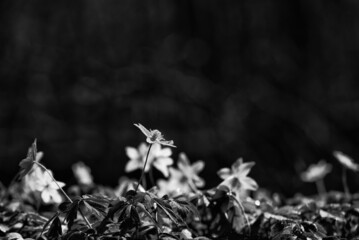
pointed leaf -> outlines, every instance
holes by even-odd
[[[52,222],[50,226],[49,230],[47,234],[47,237],[50,239],[58,239],[62,234],[62,229],[61,222],[58,216],[56,216]]]

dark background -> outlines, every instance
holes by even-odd
[[[168,139],[173,139],[178,148],[173,151],[175,160],[180,151],[186,152],[191,160],[203,159],[207,163],[202,175],[207,181],[207,187],[212,187],[221,182],[215,172],[222,167],[228,167],[240,156],[257,163],[250,174],[263,187],[289,195],[299,191],[308,194],[316,193],[314,184],[302,183],[297,175],[310,164],[325,159],[334,165],[334,171],[326,180],[327,188],[341,190],[339,165],[332,156],[332,150],[340,150],[359,160],[357,148],[359,140],[359,2],[354,0],[290,1],[247,0],[243,1],[144,1],[126,0],[100,1],[96,0],[62,1],[33,0],[29,1],[2,1],[0,8],[0,180],[6,184],[18,170],[18,162],[26,156],[26,150],[36,136],[39,149],[45,152],[44,164],[55,172],[58,179],[66,182],[72,181],[71,164],[77,161],[83,161],[92,168],[96,182],[115,186],[123,171],[127,159],[124,146],[136,146],[146,138],[132,124],[138,122],[149,128],[161,130]],[[349,173],[351,187],[354,191],[359,179],[355,173]]]

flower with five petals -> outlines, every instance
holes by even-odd
[[[218,171],[217,173],[223,180],[224,181],[218,185],[228,187],[230,191],[235,192],[238,197],[247,190],[249,190],[254,191],[258,189],[258,185],[255,180],[247,176],[249,173],[251,169],[255,164],[255,162],[251,162],[243,163],[243,159],[239,158],[237,161],[232,164],[231,169],[227,168],[223,168]]]
[[[137,127],[138,127],[147,138],[146,139],[147,143],[151,144],[156,143],[163,145],[172,147],[176,147],[177,146],[173,145],[175,143],[171,140],[169,141],[165,140],[163,134],[158,130],[149,130],[142,125],[138,123],[139,124],[133,124]]]
[[[25,187],[29,188],[31,191],[38,192],[40,193],[41,199],[45,204],[50,204],[52,203],[59,204],[61,203],[63,199],[58,190],[59,190],[59,186],[61,187],[65,186],[65,183],[58,181],[55,183],[51,177],[52,173],[49,169],[47,174],[44,170],[37,166],[35,166],[33,170],[29,174],[25,176],[24,181]],[[48,175],[51,174],[51,176]]]
[[[191,164],[185,153],[181,153],[180,152],[179,157],[177,164],[178,168],[183,174],[189,183],[189,184],[193,184],[197,187],[202,187],[205,185],[205,181],[200,177],[198,175],[199,172],[203,170],[204,166],[204,162],[200,160],[195,162]]]
[[[148,172],[152,166],[154,167],[162,173],[165,177],[169,177],[169,172],[168,167],[173,164],[173,159],[169,157],[172,155],[172,150],[169,148],[162,148],[160,144],[156,143],[152,145],[152,148],[149,154],[146,166],[143,172]],[[125,167],[125,172],[131,172],[138,169],[142,169],[144,165],[147,153],[148,147],[145,143],[141,143],[137,149],[132,147],[126,147],[126,153],[130,160]]]
[[[167,180],[161,179],[157,181],[157,185],[159,190],[158,194],[161,196],[165,195],[176,196],[181,195],[179,194],[189,193],[192,191],[190,186],[187,181],[185,176],[184,176],[183,172],[171,167],[169,169],[170,175],[169,173],[170,177]]]

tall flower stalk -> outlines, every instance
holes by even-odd
[[[140,184],[143,179],[145,171],[146,166],[148,159],[149,155],[152,145],[153,144],[149,144],[149,145],[145,161],[144,166],[143,166],[140,178],[136,186],[135,191],[136,193]],[[145,185],[144,187],[146,187]]]
[[[148,151],[147,152],[145,162],[143,167],[142,170],[140,178],[135,189],[135,191],[136,193],[142,180],[144,176],[145,171],[148,159],[151,149],[152,145],[155,143],[162,145],[173,147],[176,147],[173,142],[171,139],[171,141],[167,141],[159,130],[149,130],[142,125],[138,123],[139,124],[134,124],[136,127],[140,129],[142,133],[146,136],[146,142],[149,143]]]
[[[342,166],[342,181],[345,194],[348,199],[350,197],[350,193],[349,188],[347,181],[347,169],[357,172],[359,171],[359,164],[355,163],[353,159],[350,158],[350,157],[339,151],[334,151],[333,154],[341,164]]]
[[[332,168],[332,165],[323,160],[322,160],[315,164],[311,164],[305,172],[302,172],[301,177],[302,181],[307,182],[315,182],[317,189],[317,191],[320,196],[324,196],[326,194],[326,190],[324,182],[324,178],[327,174],[331,172]]]

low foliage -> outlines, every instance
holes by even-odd
[[[205,183],[198,175],[204,166],[204,161],[198,161],[192,165],[186,155],[181,153],[177,162],[178,168],[168,166],[168,176],[164,174],[165,179],[157,179],[156,183],[151,174],[153,165],[162,154],[150,153],[152,144],[154,151],[162,151],[161,145],[174,147],[173,142],[165,141],[162,134],[157,130],[147,130],[141,124],[140,129],[147,137],[148,147],[143,143],[143,149],[148,149],[148,152],[137,153],[135,148],[126,148],[131,161],[144,163],[139,182],[122,177],[118,187],[112,188],[98,185],[94,182],[89,168],[83,163],[74,164],[73,170],[78,184],[68,188],[66,193],[62,188],[65,183],[57,182],[51,172],[40,162],[41,158],[37,150],[36,140],[30,147],[26,158],[21,161],[19,173],[8,187],[0,186],[0,237],[17,240],[26,239],[74,239],[85,240],[95,239],[100,240],[121,239],[165,239],[169,240],[192,239],[308,239],[356,239],[359,235],[359,195],[337,192],[323,192],[310,198],[299,195],[289,199],[283,199],[277,194],[271,194],[260,188],[254,179],[247,176],[254,165],[253,161],[244,164],[242,158],[235,161],[232,167],[219,170],[219,176],[224,180],[212,189],[201,189]],[[313,176],[316,182],[331,171],[327,170],[324,175],[319,171],[311,170],[311,176],[318,173],[319,177]],[[142,186],[146,184],[146,177],[151,178],[151,188],[147,190]],[[172,160],[170,150],[166,149],[165,157]],[[44,189],[51,190],[44,199],[43,193]],[[37,184],[44,185],[44,180],[47,185],[37,189]],[[50,196],[57,193],[56,197]]]

